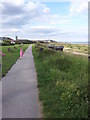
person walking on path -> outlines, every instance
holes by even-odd
[[[23,51],[21,47],[20,50],[20,60],[23,56]]]

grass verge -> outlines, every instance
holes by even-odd
[[[37,74],[39,90],[40,91],[39,96],[41,103],[42,101],[43,109],[43,117],[46,118],[87,118],[88,116],[88,94],[87,90],[88,82],[88,61],[86,57],[74,55],[62,52],[57,52],[49,49],[43,46],[44,50],[41,53],[40,51],[40,47],[43,47],[41,46],[35,45],[32,50],[33,52],[34,58]]]
[[[16,61],[19,57],[20,50],[20,46],[18,45],[13,46],[2,46],[2,52],[7,55],[4,57],[2,57],[2,77],[5,76],[8,71],[11,67]],[[22,44],[22,48],[24,52],[25,51],[29,45],[24,44],[23,46]],[[11,48],[12,52],[8,52],[8,48]],[[15,49],[14,47],[15,47],[17,48]]]

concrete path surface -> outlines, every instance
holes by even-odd
[[[38,95],[37,82],[35,68],[32,53],[32,46],[29,46],[29,47],[26,51],[23,58],[20,60],[19,58],[17,61],[10,70],[7,74],[2,80],[2,117],[5,118],[40,118],[40,105],[38,99]]]

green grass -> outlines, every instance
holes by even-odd
[[[16,61],[19,57],[20,50],[20,46],[19,45],[15,45],[15,46],[17,49],[14,48],[14,46],[2,46],[2,52],[6,54],[6,56],[4,57],[2,57],[2,76],[5,76],[8,71],[11,67]],[[23,51],[25,51],[27,49],[28,45],[22,45]],[[8,52],[8,48],[10,48],[14,51],[12,52]]]
[[[57,52],[49,49],[43,46],[44,47],[44,51],[42,52],[39,51],[40,46],[36,46],[38,45],[34,46],[33,47],[33,52],[35,63],[37,74],[39,90],[40,91],[39,96],[41,103],[42,101],[43,111],[43,117],[46,118],[87,118],[88,114],[88,99],[87,101],[88,94],[87,90],[88,82],[88,61],[86,57],[85,58],[82,56],[78,56],[62,52]]]

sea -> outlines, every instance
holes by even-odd
[[[90,42],[70,42],[68,43],[75,44],[90,44]]]

